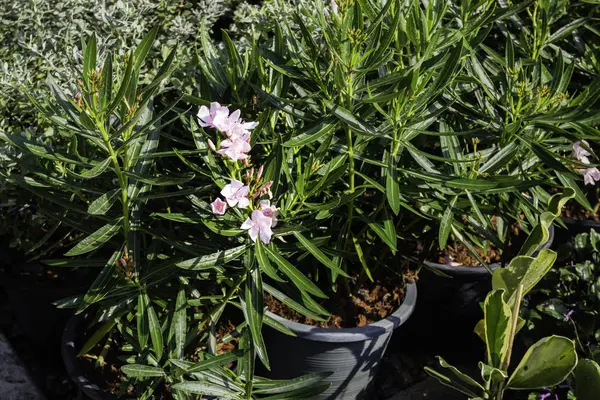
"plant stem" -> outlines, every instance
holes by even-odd
[[[99,121],[97,124],[109,152],[110,157],[115,170],[121,191],[122,210],[123,220],[123,226],[125,239],[125,243],[129,245],[129,211],[128,188],[128,184],[126,176],[123,174],[119,160],[110,142],[110,139],[102,121]]]

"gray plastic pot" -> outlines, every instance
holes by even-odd
[[[312,398],[317,400],[326,399],[330,400],[335,399],[351,400],[364,398],[368,386],[375,374],[394,330],[405,322],[410,316],[415,308],[417,297],[416,284],[412,283],[407,286],[405,299],[399,309],[383,320],[361,327],[340,329],[332,328],[321,328],[290,321],[268,311],[268,315],[285,325],[295,333],[296,338],[271,329],[265,331],[266,345],[271,367],[268,377],[275,379],[291,379],[305,374],[319,372],[334,372],[325,382],[331,382],[331,386],[324,394]]]

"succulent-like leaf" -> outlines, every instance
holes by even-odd
[[[519,390],[536,389],[558,385],[571,373],[576,366],[578,358],[574,342],[566,337],[553,335],[542,339],[529,348],[521,361],[512,374],[507,384],[507,387],[514,390]]]

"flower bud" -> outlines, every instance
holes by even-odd
[[[259,180],[262,176],[264,168],[264,164],[260,166],[258,170],[256,179]]]
[[[216,152],[216,148],[213,142],[211,141],[213,140],[208,139],[208,145],[210,149],[214,152]]]

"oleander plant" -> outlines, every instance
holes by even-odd
[[[93,278],[87,292],[55,302],[59,308],[73,311],[77,322],[76,361],[88,376],[102,376],[101,389],[121,398],[185,400],[207,398],[260,399],[325,398],[336,386],[338,371],[311,371],[284,379],[270,379],[269,333],[295,336],[294,323],[309,332],[375,331],[402,309],[425,261],[460,268],[485,267],[493,287],[482,306],[485,317],[475,330],[486,344],[486,360],[480,363],[482,380],[472,379],[440,359],[444,373],[427,371],[472,399],[502,399],[506,390],[550,389],[574,379],[572,396],[590,399],[598,375],[595,268],[600,244],[596,231],[575,238],[573,266],[553,267],[557,253],[545,248],[566,204],[585,212],[595,212],[590,194],[600,180],[598,167],[600,81],[598,56],[600,5],[597,1],[393,0],[135,1],[84,2],[33,0],[20,5],[0,0],[0,19],[15,25],[0,32],[0,185],[0,233],[15,248],[66,274],[85,267]],[[542,315],[554,318],[515,369],[509,368],[515,335],[526,326],[541,325]],[[450,248],[472,260],[473,266],[453,257]]]

